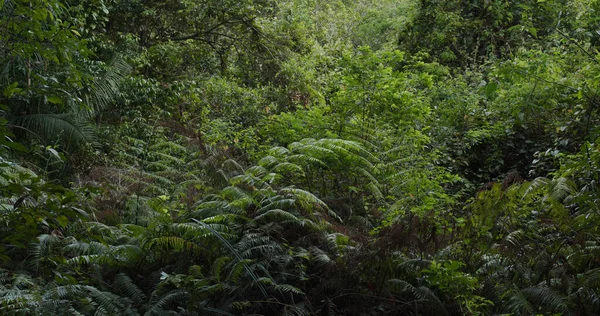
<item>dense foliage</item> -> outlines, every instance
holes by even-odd
[[[600,315],[600,186],[600,107],[599,0],[540,0],[536,1],[342,0],[166,0],[5,0],[0,7],[0,314],[40,315]]]

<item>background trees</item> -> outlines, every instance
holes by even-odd
[[[182,1],[72,1],[42,0],[0,2],[0,112],[0,311],[9,314],[70,314],[361,315],[404,314],[425,315],[552,314],[595,315],[600,311],[598,273],[598,77],[596,1]]]

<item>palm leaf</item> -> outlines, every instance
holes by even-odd
[[[11,123],[15,125],[20,126],[44,136],[48,139],[55,139],[59,137],[72,144],[88,144],[97,145],[95,136],[92,127],[74,114],[33,114],[29,115],[15,117]]]

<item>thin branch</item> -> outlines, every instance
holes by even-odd
[[[556,30],[558,34],[559,34],[569,41],[571,43],[578,47],[581,51],[585,53],[592,61],[598,64],[600,64],[600,63],[593,55],[583,48],[580,44],[569,37],[564,33],[557,28]]]

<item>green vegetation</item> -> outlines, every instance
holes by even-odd
[[[600,95],[600,0],[476,0],[472,1],[398,0],[204,0],[2,0],[0,12],[0,315],[596,315],[600,314]]]

